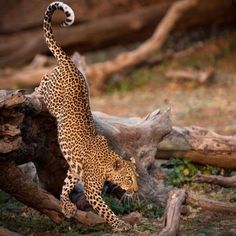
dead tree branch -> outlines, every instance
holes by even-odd
[[[219,185],[223,187],[236,187],[236,176],[232,176],[228,177],[217,175],[206,175],[198,174],[192,178],[192,181],[202,183],[207,183],[212,184]]]
[[[186,203],[197,207],[201,207],[202,209],[207,210],[214,212],[225,213],[232,214],[236,215],[236,205],[235,203],[225,202],[220,201],[212,200],[204,196],[198,195],[189,191],[187,194]]]
[[[89,2],[85,0],[78,2],[69,0],[67,2],[75,11],[79,16],[74,26],[64,30],[55,28],[55,33],[59,43],[64,48],[69,48],[83,52],[113,45],[140,41],[149,37],[170,6],[173,4],[174,0],[157,1],[149,0],[141,1],[121,2],[118,0],[97,3],[96,1]],[[0,49],[1,55],[0,62],[0,66],[5,66],[21,64],[29,61],[37,54],[48,52],[41,30],[42,24],[42,14],[50,2],[49,0],[28,3],[20,1],[10,5],[5,4],[2,13],[2,21],[0,27]],[[185,17],[179,21],[173,30],[184,30],[198,26],[206,26],[217,25],[235,21],[235,12],[233,7],[231,1],[212,0],[211,2],[203,1],[192,11],[186,12]],[[20,23],[18,19],[24,15],[24,9],[28,9],[31,14],[25,18]],[[63,16],[55,14],[54,22],[59,23]],[[10,10],[6,8],[10,6]],[[79,11],[75,10],[79,7]]]
[[[201,127],[192,126],[190,127],[185,127],[181,128],[177,127],[173,127],[172,132],[161,141],[158,145],[157,159],[168,159],[171,157],[176,158],[187,159],[200,164],[206,164],[218,167],[232,169],[236,169],[236,136],[226,136],[220,135]]]
[[[185,190],[173,190],[169,193],[169,197],[168,202],[166,207],[165,220],[165,226],[162,231],[157,235],[159,236],[175,236],[178,234],[180,219],[181,211],[181,207],[186,198],[186,194]]]
[[[48,113],[42,99],[34,95],[24,95],[20,92],[8,91],[0,91],[0,115],[1,113],[0,133],[2,138],[0,144],[0,183],[1,189],[11,194],[24,203],[46,214],[55,222],[60,222],[63,218],[58,200],[40,188],[35,184],[30,182],[14,164],[9,161],[19,164],[33,161],[36,167],[39,178],[45,189],[57,197],[59,197],[67,168],[66,161],[62,156],[58,145],[55,120]],[[171,130],[171,124],[168,110],[164,112],[157,110],[152,113],[143,119],[139,118],[122,118],[110,116],[106,114],[97,112],[93,113],[96,126],[98,132],[106,136],[110,143],[112,148],[123,156],[133,156],[136,160],[139,177],[139,196],[150,200],[160,205],[165,206],[168,194],[171,188],[164,186],[163,182],[156,179],[152,173],[156,169],[155,162],[155,157],[160,155],[167,157],[174,156],[167,153],[177,153],[176,157],[193,157],[190,155],[183,155],[184,151],[194,153],[194,161],[203,164],[208,163],[223,167],[229,166],[235,169],[234,162],[236,146],[234,137],[218,135],[205,129],[198,128],[194,127],[181,129],[176,127]],[[236,212],[235,208],[235,204],[215,201],[189,193],[187,199],[187,203],[220,212]],[[90,215],[79,210],[77,218],[80,222],[92,224],[98,222],[94,215]],[[222,154],[228,153],[227,158],[221,159]],[[209,157],[207,148],[211,149],[211,157]],[[214,152],[218,153],[218,157],[212,161],[213,156],[217,156]],[[165,154],[164,149],[170,151]]]

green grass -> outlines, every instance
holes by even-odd
[[[199,173],[206,174],[210,174],[215,175],[220,174],[220,173],[222,169],[220,168],[215,167],[206,165],[207,166],[196,165],[198,164],[193,164],[188,160],[182,159],[184,160],[178,159],[173,158],[169,160],[168,160],[167,164],[171,166],[171,168],[167,170],[168,175],[167,176],[167,183],[173,186],[179,187],[183,186],[183,184],[191,180],[191,178],[199,172]]]
[[[115,198],[108,196],[104,196],[104,198],[109,207],[117,214],[121,215],[128,214],[132,212],[137,211],[141,213],[144,217],[153,218],[159,218],[163,216],[164,210],[164,209],[149,201],[145,200],[136,199],[132,199],[126,200],[122,202],[117,201]]]

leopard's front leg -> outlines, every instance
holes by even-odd
[[[84,181],[84,187],[85,195],[90,204],[97,213],[106,220],[106,222],[110,224],[115,232],[122,231],[127,231],[131,229],[132,227],[130,224],[126,223],[118,218],[114,213],[107,205],[101,196],[101,191],[104,183],[98,181],[98,178],[94,179],[94,182],[91,177],[90,175],[90,178],[85,178]]]
[[[77,209],[76,205],[71,202],[69,196],[75,185],[79,180],[80,177],[79,176],[76,172],[73,172],[69,169],[66,176],[62,190],[62,192],[60,198],[62,206],[62,211],[64,215],[68,218],[72,217],[75,213]]]

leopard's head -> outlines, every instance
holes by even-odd
[[[137,177],[136,167],[134,161],[125,160],[123,159],[118,155],[116,155],[112,162],[109,166],[109,170],[107,173],[107,180],[117,185],[127,192],[128,194],[132,194],[138,190]]]

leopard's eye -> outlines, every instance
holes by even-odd
[[[116,170],[120,169],[121,165],[121,162],[118,160],[117,160],[113,163],[113,167],[115,171]]]

